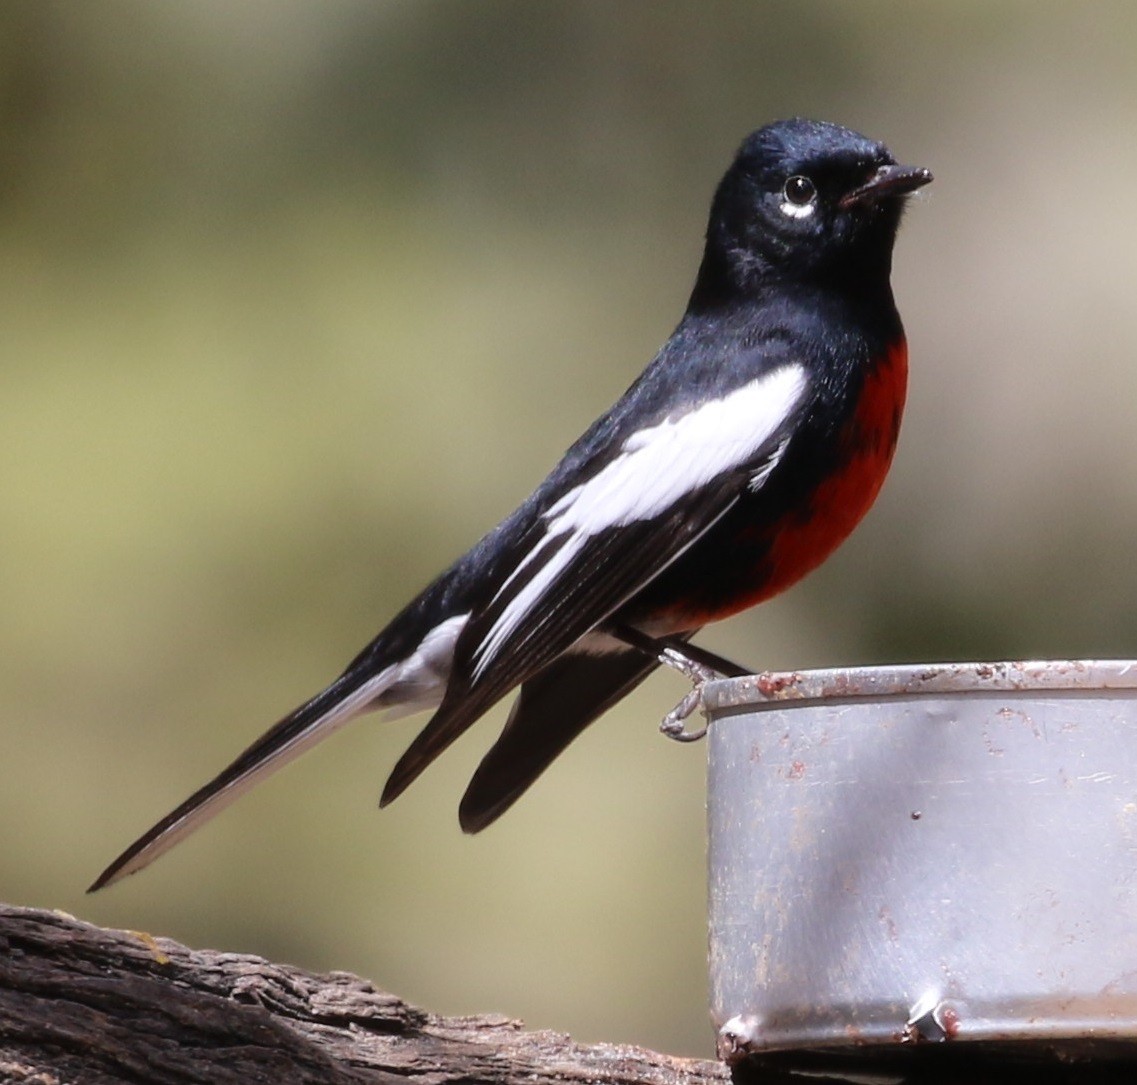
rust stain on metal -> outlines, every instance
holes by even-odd
[[[982,735],[984,746],[988,753],[993,756],[1002,756],[1005,752],[1005,748],[997,743],[987,727],[984,727]]]
[[[938,1022],[943,1030],[945,1041],[955,1039],[958,1035],[960,1027],[960,1020],[958,1012],[950,1005],[944,1005],[937,1016]]]
[[[795,672],[787,673],[764,672],[757,675],[756,688],[761,695],[767,697],[776,697],[782,694],[799,681],[800,675]]]
[[[846,1024],[843,1031],[849,1042],[855,1046],[861,1046],[865,1045],[867,1041],[862,1031],[858,1026],[851,1024]]]
[[[996,716],[1007,722],[1018,721],[1030,730],[1035,737],[1041,739],[1045,737],[1040,729],[1031,716],[1020,709],[1005,706],[996,712]]]

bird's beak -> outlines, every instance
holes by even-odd
[[[843,211],[857,205],[905,195],[931,182],[934,176],[926,168],[910,167],[892,164],[880,167],[868,181],[843,196],[837,204]]]

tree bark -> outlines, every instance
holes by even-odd
[[[418,1009],[348,973],[315,974],[248,955],[192,950],[170,940],[141,933],[103,929],[59,913],[0,905],[0,1081],[37,1085],[85,1085],[97,1083],[236,1085],[271,1083],[338,1085],[398,1082],[427,1085],[724,1085],[730,1074],[717,1063],[671,1057],[628,1046],[576,1044],[557,1032],[524,1032],[519,1022],[499,1016],[444,1018]]]

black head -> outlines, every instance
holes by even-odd
[[[694,300],[701,294],[708,300],[747,294],[775,281],[839,281],[842,285],[887,286],[893,245],[906,195],[933,179],[928,170],[899,166],[885,146],[838,125],[798,119],[773,123],[748,136],[716,191],[707,232],[707,246]]]

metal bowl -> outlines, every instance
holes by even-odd
[[[1137,662],[1068,661],[887,667],[758,675],[712,683],[704,693],[709,716],[709,903],[712,1012],[722,1055],[731,1061],[768,1052],[899,1048],[922,1040],[1043,1045],[1049,1052],[1103,1040],[1137,1053]]]

